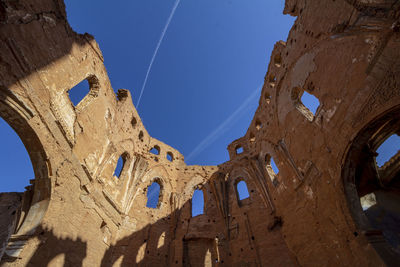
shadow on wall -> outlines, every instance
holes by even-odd
[[[9,88],[14,84],[30,75],[32,73],[55,62],[59,59],[69,55],[71,50],[75,45],[82,46],[90,45],[95,49],[100,58],[102,58],[100,50],[94,47],[94,37],[88,34],[81,35],[74,32],[67,21],[64,1],[48,0],[33,0],[31,1],[1,1],[0,8],[0,24],[5,25],[1,30],[0,35],[0,57],[4,56],[4,61],[10,64],[11,69],[7,70],[14,75],[6,75],[7,79],[1,81],[4,87]],[[48,52],[48,47],[54,47],[56,44],[57,48],[51,53]],[[31,42],[26,46],[27,40],[36,40]],[[45,38],[38,38],[38,36],[45,36]],[[7,57],[13,54],[13,58]],[[43,32],[38,32],[40,28]]]
[[[135,232],[131,235],[121,239],[113,245],[109,247],[104,256],[101,263],[101,267],[116,266],[134,266],[138,265],[147,266],[168,266],[169,264],[170,251],[171,235],[170,231],[160,233],[156,233],[161,229],[164,229],[165,221],[165,217],[153,224],[149,224],[140,230]],[[170,217],[174,216],[172,213]],[[168,230],[172,228],[167,227]],[[159,235],[157,239],[157,234]]]
[[[41,266],[69,266],[96,265],[103,267],[114,266],[231,266],[235,264],[242,266],[295,266],[296,258],[290,253],[282,236],[280,229],[282,222],[271,221],[277,218],[274,214],[261,199],[256,183],[250,173],[246,175],[247,179],[243,177],[244,173],[240,172],[232,175],[233,179],[225,180],[226,176],[222,173],[215,173],[207,183],[200,183],[204,196],[204,213],[197,216],[191,212],[195,202],[194,191],[200,185],[195,182],[191,186],[193,191],[189,190],[190,198],[179,208],[149,224],[138,224],[134,227],[135,215],[131,214],[126,224],[121,225],[117,236],[106,250],[98,250],[95,243],[91,245],[79,238],[70,238],[75,234],[60,229],[55,232],[40,225],[32,236],[27,236],[29,243],[22,259],[5,256],[0,263],[14,265]],[[246,190],[248,194],[245,198],[239,196],[238,181],[246,182]],[[169,206],[179,206],[174,202],[177,198],[171,195]],[[149,215],[157,216],[157,209],[148,209]],[[104,236],[99,228],[98,236]],[[281,256],[273,258],[276,254]]]
[[[30,259],[27,263],[27,266],[81,266],[86,256],[87,247],[87,243],[81,240],[80,238],[72,239],[68,237],[57,237],[52,230],[45,229],[40,226],[36,230],[36,235],[33,236],[38,239],[38,245],[36,250]],[[0,262],[1,265],[14,262],[16,259],[4,254],[4,255]]]
[[[179,266],[215,266],[218,264],[217,247],[213,238],[199,236],[195,238],[186,236],[187,231],[182,228],[178,227],[182,219],[183,215],[182,210],[188,211],[191,207],[190,201],[187,201],[181,209],[174,211],[169,215],[160,219],[156,222],[152,224],[148,224],[140,230],[119,240],[113,245],[109,247],[104,256],[101,263],[101,267],[118,266],[169,266],[173,264]]]
[[[181,209],[173,212],[168,216],[160,219],[156,222],[148,225],[130,235],[119,240],[108,248],[102,258],[101,263],[101,267],[116,266],[168,266],[173,263],[179,266],[213,266],[217,265],[218,258],[214,239],[208,238],[192,238],[180,240],[176,240],[177,225],[179,221],[181,210],[186,209],[190,204],[190,200]],[[36,249],[31,258],[27,261],[26,266],[83,266],[83,262],[87,255],[87,243],[79,238],[61,237],[55,235],[53,231],[39,226],[36,230],[35,234],[29,237],[31,239],[36,239],[38,244]],[[17,259],[4,254],[0,262],[0,266],[18,263]],[[177,247],[183,248],[183,257],[179,254],[179,261],[172,262]]]

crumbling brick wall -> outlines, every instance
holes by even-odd
[[[277,42],[272,53],[257,111],[246,135],[228,146],[230,160],[218,166],[187,166],[181,153],[148,134],[134,107],[129,91],[121,89],[115,94],[107,75],[102,54],[96,42],[89,34],[79,35],[72,30],[66,20],[64,3],[60,0],[1,0],[0,5],[0,114],[16,131],[25,145],[31,158],[35,173],[32,186],[24,196],[19,217],[0,263],[6,266],[109,266],[115,265],[169,266],[210,265],[243,266],[333,266],[337,265],[378,266],[390,263],[381,250],[372,244],[367,231],[362,229],[354,215],[350,194],[343,179],[353,143],[372,124],[396,113],[400,103],[400,65],[399,1],[286,0],[284,12],[297,17],[286,42]],[[86,78],[90,86],[90,93],[75,107],[69,99],[67,91]],[[205,213],[193,218],[191,214],[191,198],[196,187],[204,191]],[[161,187],[159,203],[156,209],[146,208],[146,189],[155,180]],[[319,98],[320,105],[314,115],[299,99],[305,91]],[[245,181],[250,195],[248,199],[239,200],[236,187],[238,181]],[[119,177],[113,175],[119,156],[125,161]],[[278,165],[279,173],[272,171],[271,158]],[[159,150],[158,156],[149,152],[154,146]]]

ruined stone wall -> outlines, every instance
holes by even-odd
[[[398,1],[286,0],[284,12],[298,17],[286,41],[277,42],[273,51],[258,108],[246,135],[228,146],[230,160],[219,166],[187,166],[182,155],[177,150],[149,136],[135,109],[128,89],[114,92],[107,75],[102,54],[96,42],[89,34],[79,35],[72,30],[66,20],[64,3],[60,0],[2,0],[0,4],[0,114],[16,131],[28,150],[35,172],[35,178],[23,198],[16,225],[0,263],[5,266],[135,266],[217,266],[332,266],[336,265],[383,266],[384,262],[365,231],[355,221],[343,177],[352,141],[374,120],[399,108],[400,46]],[[85,78],[90,83],[90,92],[76,107],[69,100],[68,91]],[[203,190],[205,201],[205,214],[191,217],[191,197],[196,188]],[[146,208],[147,187],[155,180],[162,186],[157,209]],[[302,104],[300,98],[305,90],[319,98],[320,106],[314,115]],[[239,201],[236,185],[241,180],[246,182],[250,197]],[[124,158],[124,165],[119,178],[113,175],[119,156]],[[273,173],[271,158],[277,163],[280,173]],[[159,156],[148,152],[154,147],[159,150]]]

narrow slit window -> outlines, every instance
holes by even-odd
[[[315,116],[317,110],[320,104],[318,98],[313,95],[308,93],[309,92],[304,91],[301,97],[301,101],[306,108],[310,111],[311,111],[314,116]]]
[[[282,61],[282,59],[281,54],[276,54],[274,57],[274,63],[276,67],[281,67]]]
[[[153,182],[147,189],[147,202],[146,207],[155,209],[158,207],[160,192],[160,187],[159,183],[155,182]]]
[[[275,173],[276,174],[280,173],[279,172],[279,170],[273,158],[271,156],[271,166],[273,170]]]
[[[120,178],[124,166],[125,160],[123,156],[124,155],[121,155],[118,160],[117,163],[115,170],[113,175],[117,177],[118,178]]]
[[[167,156],[166,154],[167,160],[168,160],[172,162],[174,158],[173,159],[173,154],[171,152],[167,152]]]
[[[276,187],[277,184],[277,175],[279,172],[279,170],[273,158],[268,154],[265,157],[265,167],[270,178],[272,182]]]
[[[69,90],[68,93],[70,99],[72,103],[75,107],[80,103],[89,92],[90,91],[90,87],[89,82],[85,79]]]
[[[252,133],[250,133],[249,137],[249,141],[253,143],[254,141],[255,143],[256,138],[254,134]]]
[[[241,180],[243,181],[238,182],[236,186],[236,189],[238,194],[239,200],[243,200],[249,198],[249,194],[247,186],[245,181]]]
[[[154,146],[150,151],[150,153],[154,154],[155,155],[159,155],[160,153],[160,148],[158,146]]]
[[[272,74],[269,76],[269,83],[271,87],[274,87],[276,82],[276,76]]]
[[[137,121],[135,117],[132,117],[131,123],[133,128],[135,128],[137,124]]]
[[[257,119],[255,123],[255,126],[257,130],[260,130],[262,128],[262,124],[260,120]]]
[[[196,189],[193,194],[192,201],[192,217],[194,217],[198,215],[204,214],[204,194],[203,190],[197,189]]]
[[[270,93],[266,92],[264,95],[265,101],[266,99],[267,104],[269,104],[271,100],[271,96]]]
[[[400,136],[396,134],[393,134],[382,143],[376,151],[378,155],[376,158],[376,160],[378,167],[382,167],[387,162],[397,154],[399,153],[400,147]]]

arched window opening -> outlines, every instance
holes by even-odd
[[[342,171],[345,191],[347,196],[349,206],[354,220],[357,226],[357,233],[363,233],[384,261],[391,267],[391,263],[400,262],[400,208],[400,160],[400,137],[395,133],[400,133],[400,107],[381,116],[364,127],[353,140],[348,152]]]
[[[160,147],[156,145],[157,146],[155,146],[150,150],[150,154],[151,153],[155,155],[159,155],[160,153]]]
[[[191,203],[192,205],[192,217],[194,217],[198,215],[204,214],[204,194],[203,190],[199,189],[196,189],[193,194]]]
[[[172,153],[171,152],[167,152],[166,158],[168,158],[166,159],[172,162],[174,158]]]
[[[296,87],[294,88],[293,88],[291,93],[291,97],[297,110],[305,116],[309,121],[313,121],[319,106],[320,106],[320,103],[317,97],[300,88]]]
[[[393,134],[382,143],[376,151],[378,154],[376,157],[377,166],[381,168],[386,163],[391,163],[389,162],[392,158],[394,161],[396,157],[400,157],[400,136],[396,134]]]
[[[118,178],[120,178],[121,175],[125,164],[126,159],[126,155],[124,154],[120,156],[117,162],[116,169],[115,167],[114,173],[113,175]]]
[[[89,92],[90,91],[90,87],[89,82],[85,79],[79,83],[68,91],[68,94],[70,99],[74,106],[77,106],[84,98]]]
[[[17,249],[3,246],[0,250],[0,254],[12,257],[19,257],[21,249],[35,232],[35,229],[40,225],[49,205],[51,188],[52,184],[49,178],[49,174],[54,157],[52,157],[53,151],[46,153],[41,141],[45,139],[45,135],[42,135],[43,139],[39,138],[38,134],[32,126],[40,128],[43,123],[30,121],[32,125],[29,124],[29,119],[32,114],[21,102],[11,100],[16,97],[6,89],[2,87],[2,98],[7,99],[9,96],[11,101],[0,101],[0,128],[2,135],[2,150],[5,155],[0,154],[1,164],[7,164],[2,166],[2,179],[0,179],[0,190],[7,192],[0,194],[0,236],[0,244],[6,245],[11,235],[24,236],[23,240],[18,237],[17,241],[12,241],[13,244],[18,243]],[[21,116],[23,112],[25,116]]]
[[[268,154],[266,154],[265,159],[265,166],[268,174],[273,184],[276,186],[278,181],[277,180],[277,175],[279,172],[279,170],[273,158]]]
[[[239,200],[243,200],[249,198],[249,194],[247,186],[245,181],[242,180],[237,183],[236,188]]]
[[[160,190],[161,188],[159,183],[157,182],[153,182],[147,189],[147,202],[146,207],[155,209],[158,207],[160,194]]]
[[[25,147],[17,133],[0,117],[0,123],[2,146],[0,156],[1,171],[3,179],[0,179],[0,188],[1,192],[24,192],[26,187],[30,186],[30,180],[35,178],[32,164],[31,163],[29,155]]]

